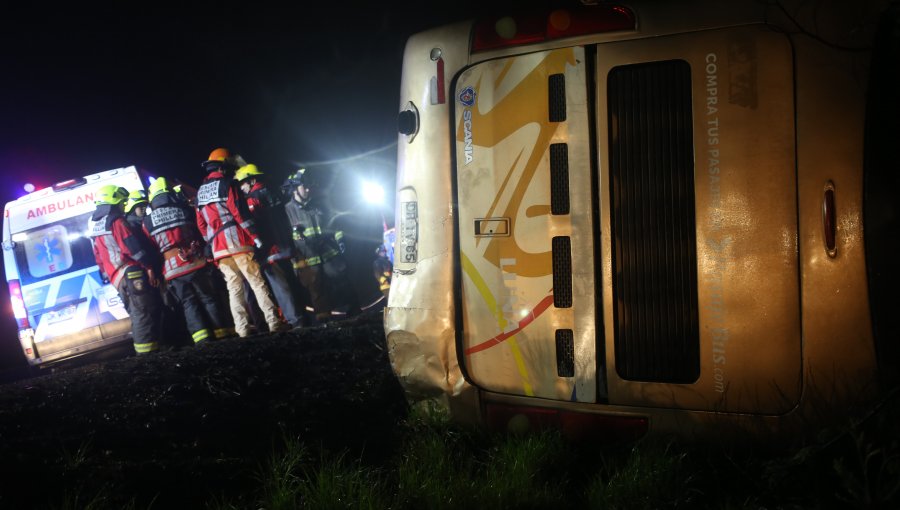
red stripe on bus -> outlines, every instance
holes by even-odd
[[[553,302],[553,297],[552,293],[540,301],[536,307],[524,318],[520,321],[517,328],[509,332],[504,332],[486,341],[471,347],[465,351],[465,355],[473,354],[487,349],[499,344],[504,341],[513,336],[529,325],[535,319],[548,309]]]
[[[445,91],[445,86],[444,82],[445,78],[444,73],[444,62],[442,58],[437,59],[437,71],[436,75],[437,89],[437,104],[443,104],[446,102]]]

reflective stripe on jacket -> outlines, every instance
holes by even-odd
[[[379,283],[379,287],[382,292],[389,290],[391,284],[392,272],[392,266],[389,260],[385,257],[378,256],[373,263],[373,270],[375,278]]]
[[[240,199],[236,184],[219,172],[211,172],[197,191],[197,225],[205,241],[212,245],[213,258],[217,260],[237,254],[252,252],[257,237],[254,222]]]
[[[293,198],[284,207],[292,227],[294,246],[298,255],[298,259],[309,266],[318,265],[340,254],[338,244],[344,234],[340,231],[331,231],[329,227],[331,216],[328,210],[314,199],[302,204]]]
[[[138,266],[147,269],[152,269],[157,257],[150,251],[143,233],[137,233],[127,222],[122,211],[107,205],[100,205],[95,211],[91,218],[90,235],[96,262],[114,286],[118,288],[126,268],[130,266]]]
[[[206,266],[207,262],[202,252],[202,240],[196,225],[196,214],[191,207],[177,200],[173,194],[166,192],[153,198],[150,211],[144,218],[143,228],[156,249],[163,255],[163,273],[167,281],[190,273]]]

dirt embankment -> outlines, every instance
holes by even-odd
[[[285,434],[327,451],[356,450],[375,457],[389,452],[396,437],[397,422],[406,414],[406,403],[387,360],[380,314],[371,312],[351,322],[276,335],[266,335],[93,364],[0,386],[0,508],[41,508],[72,499],[72,494],[94,494],[103,490],[132,497],[137,502],[154,500],[154,508],[200,508],[211,494],[239,492]]]

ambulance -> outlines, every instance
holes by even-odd
[[[143,189],[136,167],[130,166],[67,180],[29,194],[5,205],[2,232],[2,246],[4,265],[13,312],[18,328],[18,339],[29,366],[38,367],[79,356],[131,340],[131,322],[117,291],[110,283],[104,280],[96,263],[88,233],[90,218],[95,208],[93,195],[101,186],[113,184],[130,190]]]

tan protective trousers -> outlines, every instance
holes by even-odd
[[[218,266],[224,276],[228,290],[230,307],[234,322],[236,331],[241,338],[250,335],[250,323],[248,311],[248,306],[243,293],[243,279],[246,279],[250,286],[264,315],[270,331],[274,332],[283,329],[283,327],[269,289],[264,280],[257,262],[252,258],[250,254],[242,253],[218,260]]]

